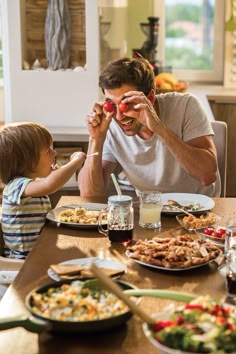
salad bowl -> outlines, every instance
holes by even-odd
[[[196,353],[200,354],[207,353],[217,354],[230,353],[236,353],[236,314],[235,307],[231,305],[227,305],[211,299],[206,296],[202,296],[196,298],[188,303],[175,308],[172,306],[155,315],[156,323],[154,327],[150,327],[145,322],[143,326],[144,333],[150,342],[163,354],[189,354]]]

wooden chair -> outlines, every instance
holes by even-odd
[[[225,197],[226,195],[226,188],[227,166],[227,125],[225,122],[221,121],[213,121],[211,122],[213,130],[215,134],[213,138],[215,145],[217,153],[218,165],[221,181],[221,197]]]

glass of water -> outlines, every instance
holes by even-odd
[[[235,249],[236,251],[236,221],[231,219],[227,222],[226,230],[225,245],[225,253],[226,257],[229,251],[230,253],[230,250]]]

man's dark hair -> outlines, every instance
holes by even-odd
[[[107,65],[101,74],[99,78],[99,86],[103,91],[103,93],[105,89],[111,89],[120,88],[123,84],[127,84],[131,85],[136,86],[138,91],[142,91],[147,96],[151,90],[155,90],[155,76],[152,65],[144,58],[132,58],[126,57],[112,62]]]

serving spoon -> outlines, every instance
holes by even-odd
[[[150,326],[154,326],[156,322],[156,320],[151,317],[136,305],[120,288],[111,278],[107,277],[105,273],[93,263],[92,263],[89,268],[96,276],[104,286],[124,302],[134,314],[138,315],[140,318]]]
[[[195,296],[191,294],[168,290],[142,289],[135,289],[121,290],[119,286],[110,278],[99,268],[92,262],[89,268],[96,276],[104,286],[124,302],[129,308],[132,312],[138,316],[145,322],[150,326],[155,326],[156,320],[151,317],[145,312],[136,305],[128,296],[149,296],[161,298],[170,299],[178,301],[188,302],[192,300]],[[84,285],[86,287],[86,281]],[[92,280],[89,284],[91,285]]]

